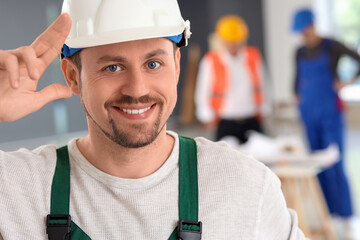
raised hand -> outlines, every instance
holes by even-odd
[[[70,98],[72,95],[70,88],[61,84],[52,84],[37,92],[37,85],[39,80],[43,73],[59,53],[70,31],[71,25],[71,19],[69,15],[65,13],[60,15],[30,46],[26,46],[11,50],[0,51],[0,121],[14,121],[40,109],[46,104],[57,99],[66,98]]]

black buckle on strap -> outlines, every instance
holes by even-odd
[[[70,215],[56,214],[51,214],[47,215],[47,223],[46,221],[47,227],[46,232],[47,232],[49,240],[69,240],[70,238],[71,224],[71,217]]]
[[[202,222],[200,221],[192,221],[182,220],[180,219],[178,223],[178,234],[179,240],[201,240],[202,226]]]

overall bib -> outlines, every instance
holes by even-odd
[[[201,240],[202,223],[198,221],[198,189],[197,166],[197,157],[196,142],[192,139],[179,136],[179,220],[178,225],[172,233],[168,240],[174,240],[178,239],[187,240]],[[57,160],[56,167],[52,184],[51,195],[50,213],[47,217],[47,233],[50,240],[91,240],[91,238],[72,221],[69,212],[70,178],[70,171],[69,156],[67,146],[57,149]]]
[[[321,172],[318,176],[330,213],[345,217],[353,214],[348,182],[344,172],[343,159],[343,146],[344,120],[339,98],[334,88],[334,81],[335,77],[331,69],[329,52],[332,42],[324,39],[322,53],[318,57],[307,59],[301,57],[298,61],[299,80],[298,85],[300,101],[299,108],[302,119],[307,135],[309,145],[312,151],[319,150],[327,148],[330,144],[335,143],[338,145],[340,153],[339,161],[331,167]]]

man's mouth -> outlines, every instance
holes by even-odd
[[[115,108],[125,113],[134,115],[138,114],[142,114],[146,112],[151,109],[153,105],[145,108],[137,109],[131,109],[116,107]]]

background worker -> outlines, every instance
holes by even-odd
[[[271,105],[269,97],[268,80],[265,73],[263,60],[260,51],[255,47],[247,46],[246,42],[249,36],[249,31],[247,26],[243,19],[236,15],[226,15],[218,20],[215,30],[216,35],[220,40],[223,46],[221,49],[207,52],[200,63],[195,93],[196,113],[197,119],[209,129],[217,128],[216,133],[216,139],[219,140],[226,136],[235,136],[241,144],[247,141],[247,130],[262,131],[262,117],[270,112]]]
[[[63,12],[52,25],[29,46],[0,52],[0,121],[15,121],[41,108],[45,103],[60,98],[70,97],[71,93],[79,95],[85,111],[89,131],[85,136],[71,140],[67,146],[58,149],[53,145],[45,145],[33,150],[22,149],[12,152],[0,152],[0,239],[8,240],[29,239],[69,239],[73,240],[104,239],[126,240],[131,239],[199,239],[214,240],[236,238],[240,239],[301,240],[305,237],[297,226],[296,213],[287,209],[278,178],[266,167],[252,158],[221,143],[215,143],[203,138],[189,139],[167,130],[167,122],[175,106],[177,98],[177,87],[180,71],[180,46],[185,46],[190,35],[189,22],[183,20],[176,0],[159,0],[155,1],[139,0],[135,4],[127,0],[106,1],[90,0],[76,1],[64,0]],[[41,75],[62,49],[61,67],[68,87],[63,85],[51,85],[37,92],[36,87]]]
[[[314,15],[310,9],[300,9],[294,15],[292,28],[294,32],[301,33],[304,45],[298,48],[296,54],[296,64],[295,93],[298,99],[298,105],[303,124],[305,128],[309,146],[313,151],[327,148],[330,144],[335,143],[338,145],[340,153],[339,161],[331,167],[320,173],[318,176],[323,192],[331,214],[345,218],[349,218],[353,213],[352,205],[348,181],[344,169],[344,143],[343,145],[345,123],[343,113],[344,107],[342,102],[338,95],[338,91],[345,85],[354,83],[360,75],[360,56],[355,52],[349,49],[334,39],[323,38],[316,33],[314,22]],[[350,56],[359,63],[359,70],[355,76],[345,83],[341,82],[337,72],[337,68],[340,57],[345,55]]]

